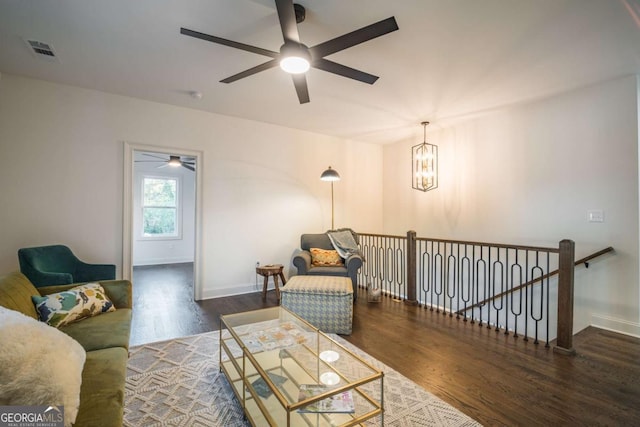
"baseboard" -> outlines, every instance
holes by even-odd
[[[256,289],[256,284],[246,284],[248,285],[243,285],[225,288],[215,289],[204,289],[201,294],[201,299],[208,299],[238,295],[259,292],[263,289]],[[273,289],[272,285],[269,289]]]
[[[146,260],[139,262],[134,262],[133,266],[141,266],[162,265],[168,264],[189,263],[193,263],[195,259],[191,258],[164,258],[162,259],[156,259]]]
[[[592,314],[591,326],[592,326],[611,331],[640,338],[640,323],[632,322],[620,319],[602,315]]]

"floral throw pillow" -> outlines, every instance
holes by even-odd
[[[328,250],[317,248],[310,248],[312,262],[312,266],[343,266],[344,262],[336,250]]]
[[[38,313],[40,320],[45,322],[50,325],[58,328],[73,322],[107,312],[115,311],[115,307],[106,295],[102,286],[98,283],[89,283],[83,285],[77,286],[71,289],[57,293],[44,296],[32,296],[32,300]]]

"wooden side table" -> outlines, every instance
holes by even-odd
[[[256,273],[264,277],[262,296],[263,300],[266,299],[266,295],[268,284],[268,279],[270,276],[273,277],[275,290],[276,292],[277,301],[280,302],[280,288],[279,290],[278,276],[282,281],[283,287],[286,283],[286,281],[283,272],[283,265],[279,264],[272,264],[268,265],[260,266],[256,267]]]

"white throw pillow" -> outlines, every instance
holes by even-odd
[[[65,426],[69,426],[75,421],[78,411],[82,372],[87,354],[80,344],[69,336],[55,328],[16,311],[0,306],[0,405],[34,405],[64,406]]]

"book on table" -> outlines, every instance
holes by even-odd
[[[261,397],[266,399],[273,393],[263,378],[261,377],[252,382],[252,385],[257,394]],[[267,374],[272,382],[276,387],[279,387],[287,381],[287,378],[277,374],[269,372]]]
[[[298,412],[303,413],[355,413],[355,408],[351,390],[340,392],[327,398],[310,404],[299,409]],[[321,384],[300,384],[298,402],[302,401],[329,391],[332,388]]]

